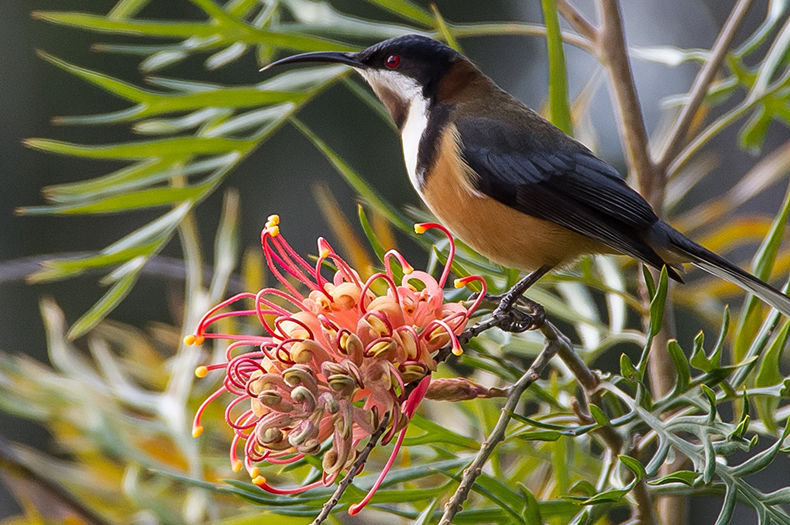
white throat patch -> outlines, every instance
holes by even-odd
[[[419,145],[428,122],[428,100],[424,98],[421,86],[413,79],[395,71],[373,70],[358,70],[381,99],[385,92],[398,97],[408,109],[401,133],[405,163],[411,183],[417,191],[421,192],[423,182],[423,173],[418,168]]]

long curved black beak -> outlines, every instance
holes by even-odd
[[[260,69],[261,72],[265,71],[278,66],[287,64],[305,62],[326,62],[344,64],[358,68],[365,68],[365,66],[358,58],[358,53],[340,52],[310,52],[287,57],[272,63]]]

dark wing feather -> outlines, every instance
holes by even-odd
[[[647,241],[659,219],[646,201],[625,183],[616,170],[595,156],[581,144],[563,135],[545,135],[547,123],[533,114],[527,117],[536,120],[531,123],[543,127],[544,135],[527,135],[519,132],[525,127],[494,119],[462,119],[456,123],[460,138],[461,153],[465,161],[479,176],[476,184],[479,191],[514,209],[535,217],[553,222],[660,269],[665,263]],[[679,278],[673,269],[669,268],[671,276]]]

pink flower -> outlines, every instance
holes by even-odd
[[[324,238],[318,240],[318,262],[311,266],[279,235],[279,216],[271,215],[262,234],[262,244],[267,264],[284,289],[266,288],[256,293],[241,293],[215,306],[204,315],[194,335],[185,337],[186,344],[201,344],[206,337],[231,341],[226,351],[227,362],[198,368],[196,374],[202,378],[210,370],[223,369],[226,375],[222,386],[204,401],[194,418],[193,435],[201,435],[200,415],[208,404],[227,392],[233,397],[224,414],[235,435],[230,448],[231,463],[237,472],[244,465],[256,485],[275,494],[290,494],[333,483],[341,471],[348,471],[356,460],[358,444],[378,429],[385,414],[390,414],[382,441],[386,444],[400,431],[392,456],[365,500],[349,510],[355,514],[368,502],[394,461],[411,417],[426,393],[436,364],[433,355],[448,344],[458,356],[462,351],[458,338],[479,301],[467,310],[461,303],[444,303],[443,289],[454,257],[454,244],[448,232],[438,224],[428,223],[414,226],[418,233],[437,227],[451,240],[448,260],[439,281],[423,271],[415,271],[398,251],[391,250],[384,256],[384,272],[376,273],[363,282],[357,272],[338,256]],[[322,445],[331,439],[331,447],[322,454],[323,475],[321,480],[301,487],[286,489],[272,487],[259,472],[259,465],[291,463],[307,455],[321,455]],[[260,336],[206,332],[216,321],[229,317],[256,317],[268,335]],[[226,310],[228,306],[252,298],[254,310]],[[332,265],[337,269],[331,280],[322,275],[324,265]],[[397,284],[392,260],[398,261],[404,277]],[[459,287],[473,281],[485,282],[477,276],[456,280]],[[243,460],[239,459],[238,450],[243,449]]]

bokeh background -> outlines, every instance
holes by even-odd
[[[101,296],[94,275],[56,284],[28,286],[23,279],[42,255],[99,249],[157,215],[152,214],[88,217],[19,217],[13,212],[17,206],[41,204],[40,188],[51,184],[79,180],[107,172],[111,165],[46,155],[24,148],[22,140],[29,137],[46,137],[86,143],[128,139],[130,135],[125,127],[91,128],[53,126],[52,116],[103,112],[118,109],[124,104],[37,58],[37,48],[80,65],[140,84],[143,76],[135,69],[135,59],[90,52],[98,36],[34,21],[29,14],[36,9],[75,10],[106,13],[114,0],[15,0],[4,2],[0,14],[0,232],[0,350],[46,359],[46,343],[37,304],[43,295],[55,297],[71,323]],[[356,207],[354,195],[323,158],[299,132],[287,125],[226,180],[242,194],[242,239],[245,246],[256,246],[266,215],[279,213],[291,241],[299,251],[310,251],[317,235],[331,235],[314,201],[312,186],[320,181],[329,185],[345,212],[353,218]],[[401,205],[420,205],[406,178],[397,134],[340,84],[320,96],[299,115],[390,200]],[[627,0],[622,2],[628,42],[633,46],[668,45],[709,48],[733,3],[719,0]],[[539,37],[493,37],[461,41],[464,51],[499,84],[532,107],[540,107],[546,96],[547,73],[544,43]],[[660,125],[660,101],[666,96],[686,91],[697,69],[690,65],[675,68],[634,60],[634,72],[649,131]],[[139,327],[156,320],[177,324],[168,307],[167,291],[179,289],[178,278],[146,275],[111,317]],[[539,0],[437,0],[444,17],[457,22],[485,20],[515,20],[542,22]],[[755,160],[733,146],[735,129],[714,141],[715,173],[693,193],[688,203],[725,191]],[[603,86],[596,94],[590,115],[595,133],[585,137],[602,157],[622,170],[623,163],[607,91]],[[165,71],[167,75],[232,84],[248,84],[261,80],[253,58],[248,56],[217,72],[206,72],[200,60],[191,60]],[[0,436],[46,448],[49,442],[43,430],[21,420],[0,415]],[[571,95],[576,94],[594,66],[593,60],[578,49],[566,47]],[[205,247],[211,247],[213,228],[219,217],[222,192],[217,192],[197,210]],[[185,0],[154,1],[144,14],[181,18],[199,17],[200,13]],[[332,1],[339,10],[387,18],[360,0]],[[754,211],[764,210],[772,215],[780,203],[782,191],[774,191],[751,203]],[[767,1],[755,2],[740,34],[749,34],[763,18]],[[14,503],[0,486],[0,519],[17,511]],[[768,152],[787,137],[785,129],[774,127],[763,149]],[[593,15],[592,1],[578,0],[579,9]],[[179,249],[175,241],[164,255],[179,257]],[[691,509],[706,523],[704,507]]]

